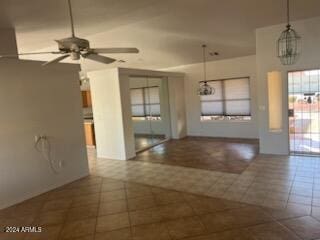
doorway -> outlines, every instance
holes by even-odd
[[[288,91],[289,125],[290,152],[293,154],[299,154],[316,155],[320,154],[320,77],[320,69],[316,70],[309,70],[289,72],[288,75]]]

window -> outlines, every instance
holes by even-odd
[[[204,96],[200,96],[201,106],[201,120],[251,120],[250,95],[249,78],[235,78],[231,79],[216,80],[208,81],[208,84],[215,89],[215,93],[212,95]]]
[[[132,116],[134,119],[141,120],[161,120],[160,113],[160,98],[159,89],[158,85],[153,87],[133,88],[131,90],[131,100]]]

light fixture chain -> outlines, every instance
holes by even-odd
[[[206,45],[203,45],[203,63],[204,77],[204,81],[205,83],[207,79],[206,76]]]
[[[215,93],[215,89],[207,83],[206,65],[206,47],[208,47],[204,44],[202,45],[203,55],[203,68],[204,80],[200,82],[200,86],[198,90],[198,94],[201,96],[212,95]]]
[[[289,27],[290,24],[290,0],[287,0],[287,23]]]

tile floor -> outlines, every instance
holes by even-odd
[[[250,165],[245,171],[240,174],[235,174],[176,166],[136,161],[124,161],[96,159],[93,152],[91,159],[91,169],[92,173],[97,175],[125,181],[131,181],[175,190],[204,195],[210,197],[220,198],[268,207],[282,209],[295,204],[306,206],[310,208],[315,208],[320,207],[320,159],[313,157],[300,157],[296,156],[286,157],[267,156],[259,155]]]
[[[135,147],[136,151],[138,151],[142,149],[144,149],[150,146],[158,143],[166,139],[165,136],[166,135],[157,135],[139,134],[135,134]]]
[[[238,202],[202,196],[156,187],[92,175],[7,209],[0,211],[0,222],[1,228],[8,226],[41,226],[43,230],[41,233],[0,233],[0,239],[7,240],[21,239],[26,240],[40,240],[44,239],[55,240],[171,240],[179,239],[198,240],[257,239],[276,240],[315,239],[320,238],[320,211],[314,215],[305,208],[291,206],[285,210],[276,210]]]
[[[42,226],[42,233],[0,233],[0,239],[7,240],[21,239],[26,240],[40,239],[59,240],[159,240],[165,239],[206,240],[227,240],[231,239],[270,240],[320,239],[320,159],[304,157],[280,157],[259,155],[242,174],[228,173],[137,161],[120,161],[95,158],[95,152],[91,150],[89,154],[91,176],[64,186],[12,207],[0,211],[0,224],[2,229],[6,226]]]
[[[189,137],[179,140],[171,140],[155,147],[140,153],[132,160],[149,162],[188,167],[209,170],[220,171],[230,173],[235,173],[240,174],[245,170],[258,154],[258,147],[259,149],[258,141],[254,140],[225,139],[198,137]]]

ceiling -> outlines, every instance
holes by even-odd
[[[109,66],[118,66],[148,68],[157,69],[198,62],[202,61],[201,44],[206,43],[211,51],[216,51],[221,54],[217,57],[209,57],[209,60],[223,59],[250,55],[255,53],[255,29],[260,27],[283,23],[285,19],[285,0],[73,0],[74,17],[77,36],[89,39],[92,47],[138,47],[141,52],[136,55],[123,54],[111,57],[126,60],[126,63],[114,63]],[[70,36],[68,13],[66,0],[0,0],[0,27],[5,28],[12,27],[16,29],[19,52],[24,52],[44,50],[56,50],[56,44],[52,41]],[[291,0],[292,18],[295,20],[319,16],[320,0]],[[106,66],[86,60],[86,68],[100,68]],[[52,56],[33,57],[33,59],[49,60],[53,57]]]

